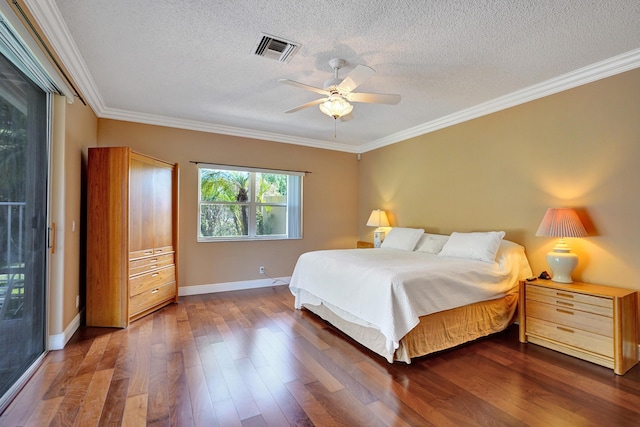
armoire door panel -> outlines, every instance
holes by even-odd
[[[155,167],[146,161],[138,155],[132,154],[130,162],[129,179],[129,234],[130,252],[135,252],[152,250],[155,246],[155,242],[154,229],[155,231],[153,202],[155,190],[154,179],[155,171]]]

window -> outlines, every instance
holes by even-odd
[[[198,241],[262,240],[287,239],[299,239],[302,235],[302,183],[303,173],[299,172],[279,171],[240,167],[199,164],[199,206]]]

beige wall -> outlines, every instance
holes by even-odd
[[[97,119],[91,108],[78,101],[72,104],[66,103],[65,97],[57,97],[54,109],[51,185],[51,210],[50,221],[56,225],[56,241],[55,250],[50,256],[49,313],[49,335],[60,335],[75,320],[84,305],[85,280],[84,263],[84,246],[86,240],[83,209],[87,146],[96,146],[97,126]],[[81,298],[80,307],[76,308],[76,298],[79,294]],[[75,221],[75,232],[73,225]]]
[[[359,214],[360,238],[372,241],[372,229],[364,225],[371,209],[379,207],[388,211],[393,226],[423,227],[428,231],[448,234],[453,231],[505,230],[508,238],[525,245],[534,273],[547,269],[544,257],[556,241],[551,238],[535,237],[536,230],[547,208],[558,206],[579,207],[593,236],[583,239],[567,239],[581,260],[573,279],[640,289],[640,198],[638,190],[640,181],[640,70],[634,70],[484,117],[363,154],[359,164],[360,196]]]
[[[290,276],[298,256],[304,252],[317,249],[355,247],[358,229],[358,170],[356,156],[353,154],[258,140],[104,119],[98,120],[98,145],[103,146],[129,146],[136,151],[171,162],[180,164],[179,286],[206,285],[261,279],[265,278],[258,273],[258,267],[262,265],[271,277]],[[283,241],[217,242],[200,243],[196,242],[198,209],[197,167],[189,161],[230,164],[279,169],[312,171],[304,177],[303,239]]]

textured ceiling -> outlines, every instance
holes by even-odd
[[[342,1],[239,0],[231,1],[191,0],[25,0],[86,99],[98,116],[196,129],[357,152],[361,152],[611,74],[640,66],[640,1],[532,0],[410,0],[402,1],[374,0]],[[320,87],[332,74],[328,61],[335,57],[346,59],[347,65],[339,72],[342,78],[359,63],[376,69],[376,74],[360,86],[357,91],[401,94],[403,100],[397,105],[354,104],[351,120],[341,121],[335,122],[314,106],[290,115],[283,112],[321,96],[277,82],[281,77]],[[262,32],[300,43],[301,47],[287,64],[252,54]]]

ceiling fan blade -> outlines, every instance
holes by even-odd
[[[306,90],[318,93],[323,95],[327,95],[331,94],[327,91],[323,89],[316,87],[308,85],[295,81],[287,79],[279,79],[278,82],[300,88]]]
[[[373,76],[375,72],[372,68],[362,65],[357,65],[341,83],[336,87],[340,92],[344,94],[348,93],[354,90],[361,84]]]
[[[294,108],[287,111],[284,112],[286,113],[293,113],[298,111],[312,106],[317,105],[327,100],[329,98],[322,98],[315,100],[305,104],[299,106]]]
[[[347,100],[352,102],[373,103],[388,104],[393,105],[397,104],[401,100],[401,96],[397,94],[388,94],[366,93],[361,93],[350,93],[345,96]]]

